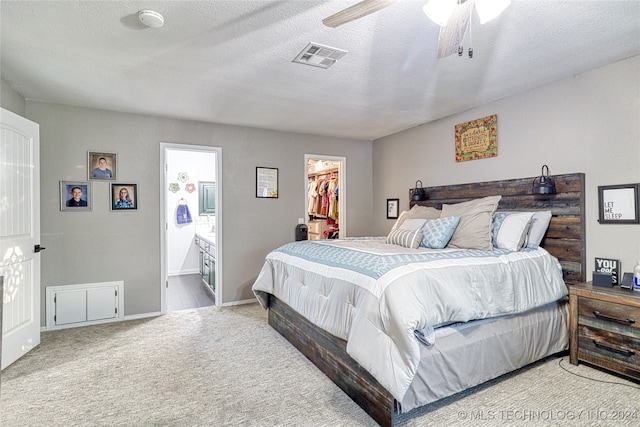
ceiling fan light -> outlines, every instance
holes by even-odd
[[[488,22],[498,16],[511,4],[511,0],[476,0],[475,5],[481,24]]]
[[[446,25],[458,2],[458,0],[431,0],[422,8],[425,15],[440,26],[444,26]]]

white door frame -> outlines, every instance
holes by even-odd
[[[305,154],[304,159],[304,177],[302,181],[304,184],[304,190],[305,198],[304,211],[305,224],[308,224],[309,217],[308,212],[308,171],[307,166],[310,159],[332,160],[339,163],[339,169],[338,180],[339,190],[338,205],[339,219],[338,223],[339,227],[339,235],[341,239],[347,237],[346,204],[346,193],[347,184],[346,180],[347,176],[346,171],[346,157],[338,156],[315,154]]]
[[[0,302],[3,306],[2,339],[2,358],[1,369],[5,368],[37,346],[40,342],[41,256],[34,246],[40,244],[40,174],[39,151],[39,125],[23,117],[5,109],[0,109],[1,135],[0,162],[5,163],[0,172],[0,198],[7,200],[9,203],[2,215],[8,215],[11,221],[0,228],[0,271],[4,273],[4,293]],[[21,157],[16,164],[16,155]]]
[[[166,150],[176,150],[200,152],[216,153],[215,167],[216,171],[215,223],[216,237],[215,288],[215,305],[219,306],[222,305],[223,286],[222,279],[223,252],[222,249],[222,199],[223,195],[222,188],[222,148],[209,146],[160,142],[160,182],[161,228],[160,232],[161,238],[161,307],[162,314],[167,312],[166,290],[168,283],[168,243],[167,239],[168,225],[166,199],[169,183],[169,177],[166,176]]]

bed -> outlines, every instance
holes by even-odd
[[[395,415],[435,401],[504,374],[567,348],[568,334],[565,283],[584,281],[584,174],[554,176],[558,194],[551,196],[531,195],[532,178],[426,188],[429,200],[411,203],[411,212],[439,211],[430,223],[439,225],[458,217],[445,248],[417,247],[416,239],[423,243],[428,240],[410,226],[408,217],[386,237],[345,239],[328,242],[298,242],[285,245],[269,254],[253,288],[256,297],[268,311],[269,323],[306,356],[381,425],[393,425]],[[499,248],[467,248],[470,216],[468,205],[478,209],[485,218],[489,209],[494,230],[505,230],[527,217],[527,230],[531,234],[533,217],[543,213],[549,214],[550,220],[535,244],[529,245],[521,238],[516,248],[509,247],[515,243],[501,238]],[[488,237],[495,246],[497,235]]]

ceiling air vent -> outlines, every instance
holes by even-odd
[[[315,43],[309,43],[296,57],[292,62],[323,68],[328,68],[345,55],[347,51]]]

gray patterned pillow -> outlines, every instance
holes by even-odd
[[[386,242],[390,244],[399,245],[408,248],[416,249],[420,244],[422,240],[423,233],[421,229],[409,230],[400,229],[396,229],[391,231],[387,237]]]
[[[455,231],[461,217],[447,217],[430,220],[426,220],[425,224],[422,227],[423,237],[420,246],[435,249],[442,249],[446,246]]]

